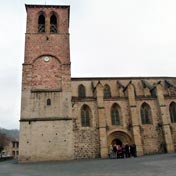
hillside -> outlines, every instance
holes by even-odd
[[[19,137],[19,130],[15,129],[13,129],[9,130],[9,129],[0,128],[0,133],[3,134],[4,134],[8,137],[13,139],[17,139],[18,141]]]

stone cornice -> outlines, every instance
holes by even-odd
[[[65,117],[45,117],[47,118],[44,117],[42,118],[28,118],[20,119],[20,122],[29,122],[44,121],[58,121],[69,120],[73,120],[73,118]]]

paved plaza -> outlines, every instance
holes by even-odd
[[[25,164],[18,164],[15,160],[0,162],[0,176],[176,176],[176,153],[174,154],[168,154],[152,155],[135,158],[121,159],[109,159],[79,160],[67,161],[49,162],[45,162]]]

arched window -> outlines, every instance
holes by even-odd
[[[80,86],[79,84],[78,91],[78,96],[81,98],[85,98],[86,96],[85,87],[81,84]]]
[[[57,19],[55,15],[53,15],[55,14],[51,15],[50,20],[50,32],[53,33],[57,33]]]
[[[47,106],[50,106],[51,104],[51,99],[47,99]]]
[[[45,16],[42,14],[41,14],[38,19],[38,32],[40,33],[44,33],[45,31]]]
[[[151,124],[152,122],[152,117],[151,110],[150,106],[146,103],[143,103],[141,106],[140,113],[141,111],[141,120],[142,124]]]
[[[114,104],[111,109],[111,119],[112,125],[120,125],[120,107],[116,104]]]
[[[83,105],[83,107],[81,109],[81,123],[82,127],[90,127],[91,113],[90,109],[87,105]]]
[[[172,102],[169,107],[170,116],[171,120],[172,123],[176,123],[176,103],[174,102]]]
[[[111,91],[109,85],[106,84],[104,87],[104,98],[110,98],[111,96]]]

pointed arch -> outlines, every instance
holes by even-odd
[[[50,17],[50,32],[53,33],[57,33],[58,29],[57,31],[57,17],[53,12],[52,15]]]
[[[81,98],[85,98],[86,96],[86,92],[85,88],[83,84],[82,84],[78,86],[78,97]]]
[[[105,84],[104,89],[104,98],[110,98],[111,96],[111,90],[109,85],[107,84]]]
[[[141,116],[141,120],[142,124],[151,124],[152,122],[152,117],[151,110],[150,106],[146,103],[144,102],[141,106],[140,110]]]
[[[38,32],[40,33],[44,33],[45,31],[45,16],[43,12],[40,12],[38,19]]]
[[[172,102],[169,106],[170,118],[172,123],[176,123],[176,103],[174,102]]]
[[[90,127],[91,125],[91,111],[89,106],[84,104],[81,109],[81,123],[82,127]]]
[[[120,125],[121,124],[120,119],[121,113],[120,106],[116,103],[112,105],[111,110],[111,121],[112,125]]]

